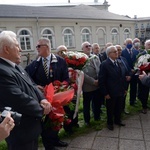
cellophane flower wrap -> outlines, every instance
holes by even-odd
[[[88,56],[85,54],[81,52],[77,52],[69,51],[68,52],[64,52],[63,55],[64,58],[68,66],[69,77],[70,81],[71,84],[74,85],[75,92],[75,96],[74,99],[76,99],[75,113],[74,114],[73,118],[75,118],[77,116],[78,110],[80,99],[80,98],[82,91],[82,87],[84,78],[84,74],[82,70],[83,68],[86,64],[88,60]]]
[[[144,72],[149,73],[150,71],[150,54],[144,54],[146,55],[142,55],[138,57],[136,62],[135,65],[134,69],[137,71],[137,75],[142,73],[142,71],[146,71]]]
[[[52,107],[52,111],[49,113],[48,118],[46,118],[45,126],[46,128],[50,128],[54,130],[60,130],[62,127],[64,122],[66,121],[68,124],[70,121],[71,120],[67,120],[65,116],[65,112],[63,108],[63,106],[68,105],[71,101],[74,95],[74,88],[70,87],[66,81],[62,82],[61,82],[57,80],[52,83],[51,83],[45,87],[45,96],[47,100],[51,103]]]
[[[86,63],[88,59],[88,56],[85,54],[80,52],[76,52],[71,51],[64,53],[64,59],[65,59],[68,66],[69,67],[73,68],[74,69],[82,70],[83,67]]]

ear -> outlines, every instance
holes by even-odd
[[[9,55],[10,54],[9,49],[11,49],[7,46],[4,46],[3,49],[4,53]]]

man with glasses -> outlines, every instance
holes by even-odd
[[[65,45],[61,45],[59,46],[58,46],[56,50],[56,54],[60,56],[60,57],[64,57],[64,53],[68,51],[66,46]]]
[[[35,83],[36,83],[41,91],[44,91],[44,87],[49,84],[56,80],[58,80],[61,82],[65,81],[69,82],[68,68],[66,63],[64,59],[61,57],[52,53],[51,52],[51,47],[50,40],[46,38],[41,38],[37,43],[36,49],[37,47],[38,55],[39,57],[26,67],[26,70]],[[55,131],[49,128],[46,130],[47,129],[43,129],[42,135],[42,139],[45,150],[56,150],[55,146],[65,147],[69,145],[65,142],[59,140],[58,133],[60,131]]]
[[[84,74],[84,80],[82,89],[83,91],[83,110],[85,125],[90,125],[90,111],[91,101],[92,103],[92,108],[94,116],[94,120],[96,121],[100,120],[100,114],[101,102],[99,89],[98,82],[98,75],[100,63],[98,56],[91,54],[91,46],[89,42],[83,42],[81,46],[83,52],[87,55],[88,55],[89,59],[83,70]]]
[[[122,123],[121,119],[121,115],[122,107],[123,97],[125,93],[126,87],[126,73],[124,69],[122,67],[123,64],[121,62],[119,63],[117,62],[118,54],[117,48],[115,46],[111,46],[106,49],[106,53],[108,58],[104,61],[102,63],[100,66],[99,77],[98,76],[99,85],[100,89],[104,95],[106,100],[107,116],[107,126],[109,130],[113,130],[114,128],[113,124],[115,123],[116,125],[120,126],[124,126],[126,125]]]
[[[131,74],[132,76],[131,69],[132,68],[130,68],[126,59],[127,58],[125,58],[121,56],[122,50],[122,49],[121,45],[115,45],[116,49],[117,47],[118,53],[118,59],[117,60],[118,62],[123,64],[123,66],[122,66],[125,70],[127,74],[126,75],[126,94],[124,96],[122,109],[123,113],[128,114],[129,114],[128,110],[127,112],[125,106],[126,102],[125,102],[128,89],[128,85],[130,80],[131,80]]]

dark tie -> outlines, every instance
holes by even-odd
[[[115,68],[116,66],[118,69],[118,65],[116,61],[114,61]]]
[[[117,61],[114,61],[114,66],[116,67],[114,67],[117,72],[120,72],[120,69],[117,63]]]
[[[43,66],[47,79],[49,74],[47,63],[48,61],[45,57],[43,60]]]
[[[131,58],[132,58],[132,49],[129,49],[129,53]]]

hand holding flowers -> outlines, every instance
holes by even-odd
[[[45,126],[46,128],[50,128],[49,127],[55,130],[58,130],[62,128],[64,120],[68,122],[67,118],[65,116],[65,112],[63,108],[65,105],[69,104],[72,99],[74,95],[74,90],[71,86],[69,87],[66,81],[62,82],[58,81],[55,81],[52,85],[52,83],[46,86],[45,89],[45,95],[46,99],[50,102],[52,106],[52,110],[49,114],[47,118],[44,118]]]
[[[149,71],[150,73],[150,54],[147,54],[139,56],[136,63],[135,62],[135,66],[134,69],[138,71],[137,72],[136,74],[138,75],[142,73],[142,71],[144,71],[148,73]]]

